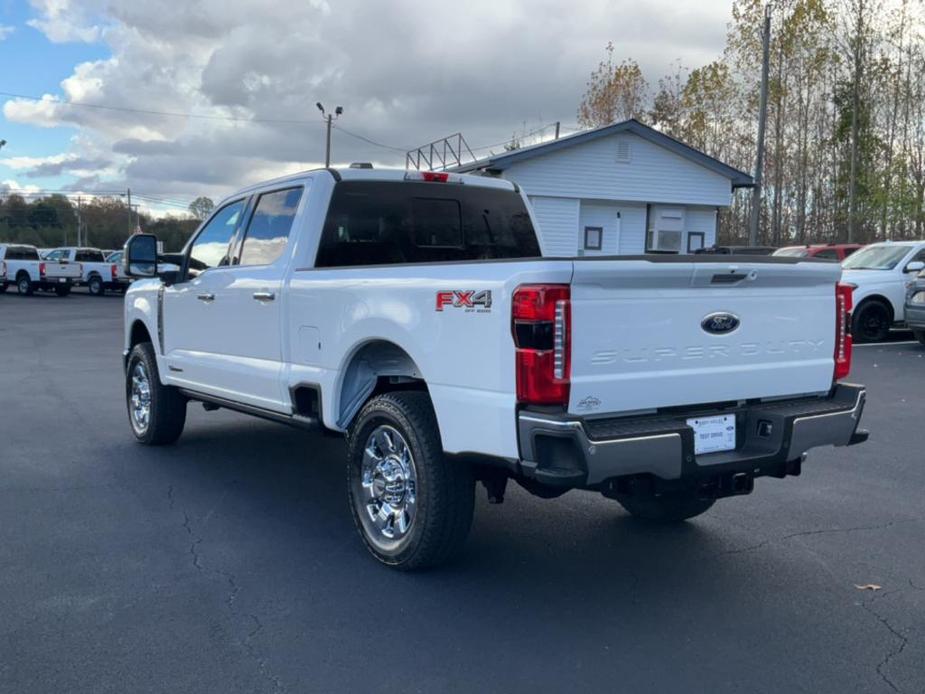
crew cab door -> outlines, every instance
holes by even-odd
[[[288,413],[291,405],[280,385],[282,364],[281,307],[281,290],[288,260],[288,237],[302,194],[302,186],[259,193],[246,208],[243,203],[221,216],[221,210],[199,235],[190,250],[190,266],[196,258],[214,263],[219,253],[206,248],[210,244],[224,242],[225,251],[218,265],[206,269],[197,276],[165,290],[165,350],[170,368],[184,368],[183,374],[171,374],[186,381],[191,389],[257,407]],[[212,233],[213,221],[222,228]]]

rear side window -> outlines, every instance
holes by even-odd
[[[540,257],[540,250],[528,213],[520,196],[512,192],[462,184],[356,181],[345,181],[336,185],[329,208],[316,261],[316,267],[334,267]]]
[[[293,222],[302,194],[302,187],[261,194],[259,198],[244,239],[240,260],[240,265],[266,265],[275,262],[285,251]]]
[[[101,251],[85,250],[80,250],[75,253],[75,260],[78,262],[86,262],[91,263],[100,262],[104,262],[105,260]]]
[[[833,248],[831,249],[825,249],[817,252],[815,255],[816,258],[829,259],[838,259],[838,251]]]

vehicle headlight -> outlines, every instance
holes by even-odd
[[[910,303],[917,305],[925,305],[925,291],[919,290],[912,294],[910,298]]]

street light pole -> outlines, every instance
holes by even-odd
[[[333,120],[340,116],[343,112],[343,109],[340,105],[335,108],[334,114],[326,114],[324,107],[320,102],[316,102],[316,106],[320,111],[326,124],[326,137],[325,160],[325,166],[326,168],[330,167],[331,155],[331,133]]]

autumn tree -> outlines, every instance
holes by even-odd
[[[201,221],[207,218],[211,213],[214,208],[214,202],[208,197],[204,196],[200,196],[191,202],[188,208],[189,212],[197,219]]]
[[[639,66],[635,61],[627,59],[618,64],[614,63],[614,46],[611,41],[606,48],[607,56],[592,73],[586,85],[586,90],[578,109],[579,126],[593,128],[633,118],[643,118],[648,108],[648,85]]]

